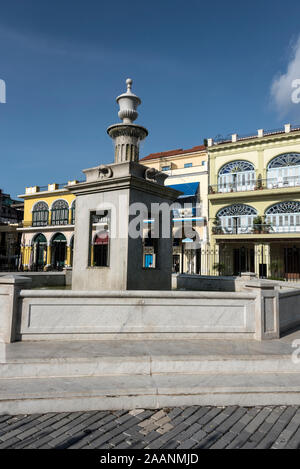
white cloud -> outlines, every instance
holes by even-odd
[[[275,77],[271,86],[271,95],[272,103],[276,108],[280,116],[283,117],[287,115],[296,114],[300,117],[300,103],[297,103],[300,93],[300,88],[299,84],[300,76],[300,36],[292,48],[292,52],[290,60],[287,66],[286,72]]]

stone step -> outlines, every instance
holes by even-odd
[[[279,341],[260,343],[253,341],[243,341],[203,340],[145,341],[118,341],[118,343],[108,341],[98,342],[72,342],[14,343],[6,347],[0,358],[0,378],[24,378],[98,376],[131,375],[190,374],[224,374],[237,373],[241,374],[264,373],[300,373],[300,364],[295,364],[292,359],[293,349],[290,342]]]
[[[300,405],[300,373],[258,373],[249,375],[241,374],[228,374],[223,375],[219,374],[188,375],[184,374],[170,375],[136,376],[98,376],[63,378],[51,377],[46,378],[0,379],[0,413],[16,414],[29,413],[64,412],[99,410],[109,410],[143,408],[154,408],[197,405],[211,405],[215,406],[236,405],[250,406],[265,405]]]
[[[238,373],[242,374],[263,373],[300,373],[300,365],[293,363],[290,357],[272,357],[255,359],[231,357],[222,358],[208,357],[205,359],[200,356],[188,356],[183,355],[175,357],[162,356],[136,357],[99,357],[88,360],[78,360],[64,359],[44,361],[12,363],[4,363],[0,364],[0,378],[10,379],[25,378],[62,377],[99,376],[144,375],[177,374],[212,374],[216,373],[223,374]]]

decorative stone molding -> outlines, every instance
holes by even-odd
[[[152,182],[156,182],[160,184],[162,184],[164,181],[168,176],[168,175],[163,173],[159,171],[154,168],[147,168],[144,175],[145,179]]]
[[[105,165],[101,165],[99,168],[99,178],[102,179],[107,179],[112,177],[113,176],[113,172],[111,168],[111,167]]]

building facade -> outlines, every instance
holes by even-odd
[[[207,234],[208,203],[207,195],[208,189],[208,161],[207,150],[205,146],[199,146],[184,150],[181,149],[151,154],[141,159],[141,163],[151,168],[164,172],[169,175],[164,184],[182,192],[182,195],[178,198],[177,203],[178,207],[173,211],[173,271],[181,273],[202,274],[206,274],[207,268],[208,232]],[[151,253],[149,252],[149,262],[151,262]]]
[[[16,229],[22,221],[23,217],[23,203],[13,200],[9,194],[5,194],[0,188],[0,271],[6,271],[17,270],[19,266],[20,248],[20,236]]]
[[[18,228],[19,233],[21,233],[21,244],[22,266],[23,270],[43,271],[44,270],[60,270],[65,267],[72,267],[74,239],[75,209],[75,196],[64,187],[67,185],[74,184],[75,180],[64,184],[50,184],[45,187],[33,186],[35,187],[27,187],[24,195],[18,196],[24,200],[24,218],[22,227]]]
[[[209,138],[208,144],[210,171],[210,181],[208,193],[210,242],[211,252],[209,269],[211,274],[237,275],[246,271],[255,272],[259,277],[290,279],[300,278],[300,128],[286,124],[282,130],[266,132],[260,128],[255,136],[240,137],[235,134],[229,140],[214,142]]]

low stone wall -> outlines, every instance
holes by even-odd
[[[172,279],[172,288],[175,290],[200,291],[242,291],[245,285],[249,280],[257,278],[254,273],[241,273],[241,276],[206,276],[191,274],[173,274]],[[300,282],[290,281],[283,281],[264,279],[262,280],[267,284],[274,285],[276,289],[281,290],[291,289],[300,290]]]
[[[290,289],[289,290],[280,292],[279,295],[280,324],[280,331],[283,332],[290,329],[294,328],[300,325],[300,290]]]
[[[236,289],[235,285],[236,277],[222,276],[206,276],[196,275],[182,274],[174,275],[172,284],[173,288],[178,290],[201,291],[223,291],[234,292]]]
[[[279,293],[272,284],[260,280],[244,282],[243,291],[237,292],[156,291],[111,291],[87,292],[67,290],[28,289],[31,279],[24,276],[12,275],[0,278],[0,342],[8,343],[17,340],[68,340],[89,339],[93,340],[138,339],[168,339],[187,338],[191,339],[203,337],[216,338],[254,338],[258,340],[279,338]],[[296,315],[297,302],[292,307]]]
[[[63,270],[62,272],[17,272],[12,275],[19,277],[23,277],[31,279],[31,288],[55,287],[59,287],[67,285],[66,280],[66,274]],[[0,277],[11,275],[11,273],[0,272]],[[72,273],[67,273],[69,277]]]
[[[156,339],[197,338],[207,335],[211,337],[244,337],[253,338],[255,331],[255,305],[256,295],[252,292],[235,293],[197,292],[128,291],[122,292],[82,292],[70,291],[22,290],[20,294],[19,317],[18,323],[19,327],[18,336],[20,340],[89,339],[115,339],[134,338]]]

